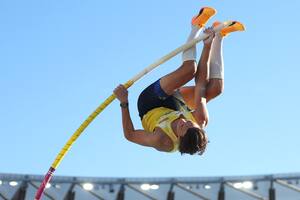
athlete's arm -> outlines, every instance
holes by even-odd
[[[128,107],[126,108],[121,108],[122,115],[122,119],[123,129],[124,135],[127,140],[141,145],[146,146],[157,148],[159,143],[159,135],[143,130],[135,130],[131,119],[130,114]]]
[[[198,123],[202,128],[206,126],[208,122],[208,112],[206,104],[207,103],[206,98],[206,88],[208,81],[208,62],[210,54],[211,45],[214,37],[214,32],[210,28],[203,31],[206,33],[210,34],[210,37],[205,40],[204,41],[204,45],[201,56],[199,61],[198,66],[197,72],[195,78],[195,82],[196,82],[194,99],[195,103],[195,110],[193,114]]]
[[[122,117],[122,122],[124,135],[126,139],[132,142],[145,146],[153,147],[157,149],[159,148],[159,146],[160,138],[158,134],[151,133],[144,130],[135,130],[134,126],[132,122],[128,106],[123,106],[125,107],[121,107]],[[119,85],[114,91],[114,93],[118,99],[121,103],[121,104],[126,105],[128,102],[128,92],[126,88],[122,85]]]

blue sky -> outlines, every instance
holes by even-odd
[[[204,156],[181,156],[177,153],[173,154],[163,153],[128,142],[123,137],[119,104],[116,100],[97,117],[76,142],[55,173],[61,175],[115,177],[145,177],[242,175],[274,173],[299,172],[300,137],[299,132],[300,72],[297,58],[300,51],[299,26],[299,1],[236,1],[198,0],[182,1],[160,0],[144,1],[133,0],[119,1],[85,1],[73,0],[51,1],[47,0],[7,1],[0,1],[0,89],[1,93],[0,104],[0,155],[1,159],[0,172],[10,173],[45,174],[58,153],[73,133],[91,112],[111,94],[115,86],[128,80],[154,61],[185,42],[190,30],[190,19],[203,6],[212,6],[218,10],[218,14],[210,21],[239,20],[247,26],[247,32],[231,34],[224,42],[225,78],[225,93],[209,104],[210,122],[207,131],[211,142]],[[181,57],[177,56],[149,74],[130,88],[130,108],[135,128],[141,128],[136,106],[137,98],[142,89],[160,77],[177,68],[181,63]],[[198,49],[199,54],[203,44],[199,44]]]

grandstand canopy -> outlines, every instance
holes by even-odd
[[[86,177],[70,177],[58,176],[54,177],[48,186],[44,195],[43,199],[60,200],[60,199],[69,200],[95,200],[99,199],[112,200],[131,200],[135,199],[140,200],[154,199],[161,200],[179,200],[186,199],[193,200],[200,199],[207,200],[211,199],[226,200],[251,200],[255,199],[286,200],[293,200],[300,199],[300,174],[275,174],[271,175],[247,176],[221,177],[165,178],[108,178]],[[43,179],[43,176],[33,175],[0,174],[0,199],[29,200],[33,199],[38,186]]]

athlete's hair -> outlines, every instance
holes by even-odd
[[[205,131],[203,129],[195,128],[189,128],[184,136],[180,138],[179,146],[179,150],[181,154],[185,154],[186,153],[192,155],[198,153],[196,154],[202,155],[204,152],[206,148],[206,146],[208,142],[205,135]],[[201,136],[202,134],[202,138]]]

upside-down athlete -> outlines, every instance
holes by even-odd
[[[124,134],[127,140],[145,146],[152,147],[160,151],[169,152],[179,151],[182,154],[186,153],[191,154],[203,154],[206,148],[208,141],[204,128],[207,126],[209,117],[207,107],[207,103],[219,95],[223,92],[224,76],[224,71],[222,53],[222,43],[224,36],[231,32],[244,30],[244,26],[235,20],[229,27],[225,28],[218,33],[214,33],[212,28],[220,23],[218,22],[213,23],[213,26],[204,30],[210,36],[203,42],[204,44],[201,56],[197,65],[196,60],[196,45],[189,49],[183,52],[182,57],[183,63],[178,69],[162,77],[143,90],[138,99],[138,109],[144,130],[135,130],[130,116],[128,104],[128,91],[123,85],[119,85],[113,92],[121,103],[122,121]],[[189,41],[199,36],[205,24],[216,12],[214,8],[205,7],[200,10],[199,14],[192,19],[192,29],[187,41]],[[195,86],[183,86],[188,82],[193,79],[195,80]]]

